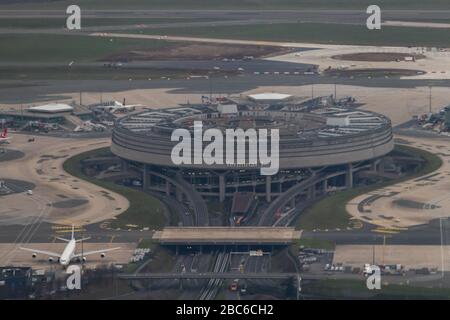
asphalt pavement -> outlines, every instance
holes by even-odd
[[[316,84],[345,85],[366,87],[395,88],[411,88],[427,86],[440,87],[450,87],[450,80],[410,80],[395,78],[352,78],[337,78],[318,75],[287,75],[281,74],[277,75],[273,74],[245,74],[228,78],[220,77],[214,77],[207,79],[201,77],[189,79],[161,79],[124,81],[120,80],[62,80],[10,81],[4,80],[0,81],[0,104],[36,104],[49,101],[73,99],[66,93],[71,92],[98,93],[103,92],[117,92],[140,89],[169,89],[172,93],[215,94],[236,94],[263,86],[300,86]],[[26,90],[23,85],[27,85]],[[330,95],[332,90],[330,86]]]

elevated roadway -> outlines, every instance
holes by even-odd
[[[213,273],[215,272],[197,273],[188,272],[184,273],[152,273],[130,274],[125,274],[119,275],[119,279],[130,280],[135,280],[158,279],[287,279],[292,277],[296,277],[299,275],[295,273],[238,273],[234,272],[230,273]]]
[[[153,239],[158,241],[161,245],[287,245],[300,238],[301,232],[289,227],[168,227],[154,233]]]

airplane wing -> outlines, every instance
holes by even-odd
[[[114,248],[110,248],[101,250],[89,251],[83,252],[83,254],[79,253],[74,255],[74,258],[90,255],[94,254],[107,252],[120,249],[120,247],[116,247]]]
[[[86,238],[77,239],[76,241],[77,243],[91,239],[91,237],[84,237]]]
[[[38,253],[46,255],[53,257],[58,257],[58,259],[61,255],[61,254],[48,251],[40,250],[33,249],[20,247],[19,249],[26,251],[28,251],[34,253]]]
[[[64,238],[58,237],[54,237],[57,239],[65,242],[69,242],[70,240]]]

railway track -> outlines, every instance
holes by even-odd
[[[210,279],[207,284],[203,289],[199,297],[199,300],[211,300],[215,298],[218,292],[222,286],[223,280],[219,279]],[[213,270],[214,273],[224,273],[230,261],[231,257],[230,253],[224,252],[219,252],[216,259]]]

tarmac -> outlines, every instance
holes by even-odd
[[[0,168],[0,178],[5,179],[13,179],[26,181],[36,185],[31,196],[26,194],[27,188],[19,193],[3,196],[2,201],[5,205],[0,208],[0,225],[8,225],[17,224],[24,225],[41,223],[45,221],[57,224],[69,224],[81,225],[90,224],[110,219],[126,210],[129,205],[128,200],[122,196],[71,176],[63,170],[63,163],[72,156],[90,150],[110,146],[109,138],[84,140],[66,139],[42,136],[36,137],[34,142],[28,142],[29,135],[11,133],[11,147],[25,153],[25,157],[19,159],[3,162]],[[64,201],[72,200],[69,205],[59,205]]]
[[[89,268],[94,268],[100,264],[128,264],[130,259],[137,244],[129,243],[83,243],[82,249],[80,244],[78,244],[76,253],[81,253],[81,250],[86,251],[92,251],[100,249],[105,249],[115,247],[120,247],[120,249],[105,253],[105,258],[101,258],[99,254],[87,256],[87,259],[84,265]],[[13,244],[0,244],[0,265],[30,266],[34,269],[48,269],[58,265],[57,260],[56,262],[57,257],[52,257],[55,259],[53,263],[50,263],[47,255],[37,254],[37,258],[32,258],[32,253],[18,249],[21,245]],[[59,243],[30,243],[22,246],[33,249],[46,250],[57,253],[62,253],[66,244],[61,242]]]
[[[347,205],[347,210],[353,217],[370,224],[390,230],[397,231],[414,226],[428,224],[431,220],[450,217],[450,199],[449,195],[450,187],[450,165],[449,161],[450,153],[450,149],[449,140],[435,139],[423,139],[408,137],[401,138],[409,143],[407,145],[428,151],[439,156],[442,160],[443,165],[436,171],[424,177],[412,179],[359,196],[351,200]],[[367,202],[368,197],[372,197],[372,201]]]
[[[362,268],[366,263],[380,265],[392,265],[401,264],[405,270],[427,268],[434,268],[440,271],[450,271],[450,246],[428,245],[374,245],[338,245],[335,250],[333,260],[333,264],[341,263],[342,265]]]

